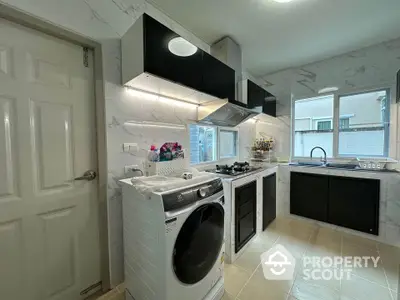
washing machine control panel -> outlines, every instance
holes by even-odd
[[[162,196],[164,207],[164,211],[166,212],[180,209],[202,199],[206,198],[223,191],[222,180],[218,178],[212,181],[187,188],[184,188],[178,191],[173,192],[164,194]]]

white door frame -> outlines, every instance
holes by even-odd
[[[104,291],[110,290],[109,254],[107,212],[107,156],[106,131],[104,81],[103,75],[102,52],[102,47],[100,43],[78,34],[55,25],[51,23],[32,16],[0,3],[0,17],[7,20],[18,24],[64,40],[80,46],[87,47],[93,51],[94,63],[94,85],[96,112],[96,132],[98,164],[98,186],[99,208],[99,219],[101,267],[102,287]]]

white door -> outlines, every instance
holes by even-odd
[[[94,101],[92,52],[89,52],[89,67],[84,67],[82,47],[0,19],[0,299],[11,300],[68,300],[83,299],[79,292],[100,280],[100,253],[98,225],[97,181],[73,181],[74,177],[82,176],[86,170],[96,170],[95,109]]]

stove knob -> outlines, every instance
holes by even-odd
[[[207,188],[200,188],[198,191],[198,195],[199,197],[204,198],[207,194]]]

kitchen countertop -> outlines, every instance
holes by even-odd
[[[290,171],[296,172],[316,174],[327,175],[339,176],[359,178],[364,178],[377,179],[386,178],[392,176],[400,176],[400,173],[397,171],[386,171],[386,172],[370,170],[350,170],[331,168],[321,167],[305,166],[287,165],[290,169]]]

